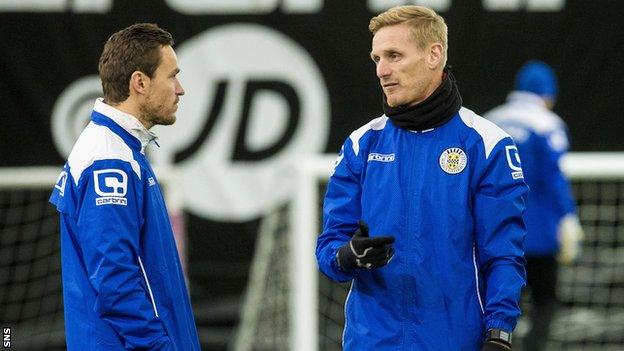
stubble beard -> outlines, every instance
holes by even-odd
[[[389,106],[395,108],[402,106],[406,103],[401,100],[406,98],[399,96],[395,96],[397,95],[396,93],[391,97],[384,93],[386,97],[386,102],[388,105]]]
[[[156,104],[152,104],[150,99],[140,108],[141,114],[141,119],[147,122],[152,126],[159,125],[171,125],[175,123],[176,117],[174,113],[170,115],[165,115],[163,112],[168,109],[162,103]]]
[[[398,106],[399,106],[396,102],[396,100],[392,98],[390,99],[389,100],[387,94],[386,97],[386,101],[388,105],[389,106],[395,108]]]

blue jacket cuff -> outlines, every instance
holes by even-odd
[[[507,332],[511,333],[513,331],[514,327],[512,324],[500,319],[492,319],[487,321],[486,326],[486,330],[493,329],[500,329]]]

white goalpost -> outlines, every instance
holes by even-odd
[[[296,240],[291,240],[291,251],[290,260],[292,288],[290,293],[292,329],[291,350],[314,351],[318,350],[318,277],[315,253],[316,235],[299,235]],[[297,185],[289,218],[292,228],[292,234],[299,233],[319,233],[321,209],[318,205],[319,196],[318,179],[328,178],[336,159],[336,155],[327,155],[323,157],[305,159],[298,165],[297,174]]]
[[[320,155],[305,159],[293,166],[297,179],[297,186],[291,202],[267,215],[259,234],[257,247],[263,246],[262,251],[256,250],[238,333],[231,346],[235,351],[262,350],[332,351],[341,349],[344,298],[349,285],[333,283],[319,273],[314,255],[316,239],[321,230],[322,200],[325,185],[337,155]],[[579,214],[587,236],[582,259],[573,265],[561,268],[558,292],[563,305],[553,324],[548,350],[624,350],[624,153],[593,153],[571,153],[562,160],[562,167],[570,179],[579,205]],[[523,331],[517,328],[518,340],[521,344]]]

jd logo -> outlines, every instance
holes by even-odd
[[[231,156],[233,161],[241,160],[258,161],[269,157],[288,144],[297,128],[300,116],[300,103],[299,98],[293,87],[283,82],[268,80],[250,80],[245,83],[240,116],[240,121]],[[281,136],[273,142],[263,146],[261,141],[255,146],[248,145],[247,138],[251,138],[260,131],[253,131],[250,123],[252,103],[256,103],[255,99],[262,99],[262,94],[267,94],[264,99],[276,97],[283,99],[283,101],[274,101],[278,104],[286,103],[286,115],[282,116],[286,124]],[[175,154],[174,163],[179,163],[191,157],[203,144],[214,128],[217,121],[222,115],[224,108],[223,104],[228,90],[229,82],[225,80],[217,83],[217,89],[212,100],[212,106],[199,135],[194,142]],[[255,128],[279,128],[280,124],[275,125],[257,126]],[[271,97],[268,93],[276,96]]]
[[[162,149],[153,153],[156,163],[174,163],[181,171],[186,208],[199,215],[220,220],[247,220],[261,215],[265,210],[286,200],[294,190],[288,166],[309,154],[323,152],[327,142],[330,112],[326,86],[317,65],[305,50],[293,40],[274,30],[260,25],[242,24],[231,24],[207,31],[183,43],[178,49],[181,81],[187,92],[178,111],[178,123],[169,127],[157,127],[153,130],[162,138]]]
[[[172,126],[152,128],[160,137],[161,148],[152,150],[150,155],[156,165],[174,165],[178,169],[185,207],[195,214],[205,218],[230,221],[252,219],[262,215],[264,211],[285,201],[292,194],[294,186],[289,166],[307,155],[319,153],[325,149],[329,131],[330,109],[326,85],[316,64],[304,48],[283,34],[267,27],[249,24],[231,24],[213,28],[186,41],[176,48],[181,72],[179,76],[186,93],[181,99],[177,122]],[[102,96],[97,75],[81,79],[66,89],[56,104],[52,122],[56,145],[64,155],[68,155],[75,140],[89,117],[95,96]]]

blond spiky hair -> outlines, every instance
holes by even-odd
[[[430,43],[441,43],[444,49],[444,58],[442,67],[445,66],[447,58],[448,36],[448,28],[443,18],[434,11],[426,7],[420,6],[413,5],[409,6],[400,6],[394,7],[374,17],[370,20],[369,27],[370,32],[375,35],[382,27],[405,23],[410,26],[412,34],[417,43],[418,47],[423,51]]]

